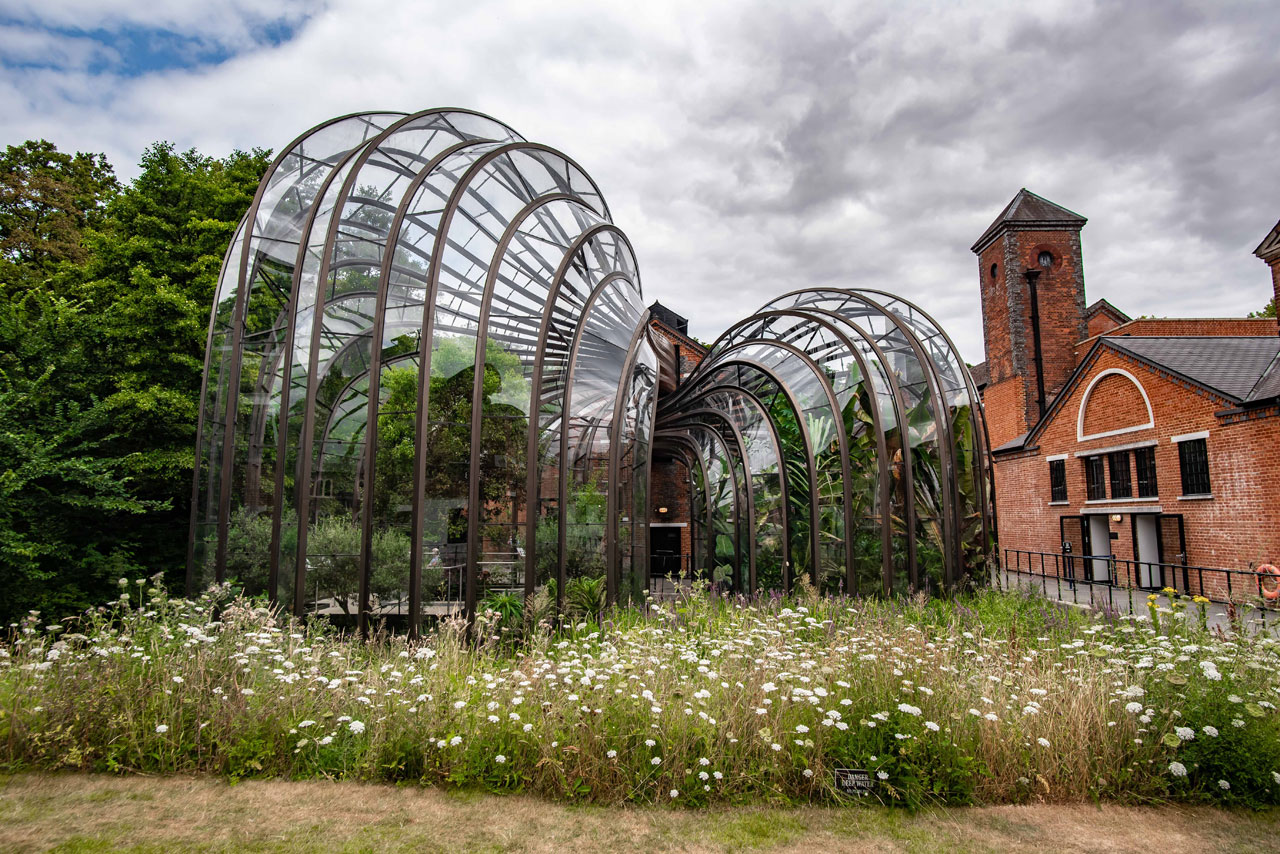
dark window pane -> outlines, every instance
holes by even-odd
[[[1132,489],[1129,456],[1127,451],[1108,453],[1108,461],[1110,472],[1111,498],[1127,498],[1132,496]]]
[[[1087,493],[1087,500],[1102,500],[1106,498],[1106,479],[1104,462],[1102,456],[1093,456],[1085,458]]]
[[[1134,453],[1137,476],[1137,493],[1139,497],[1156,497],[1158,493],[1157,479],[1155,461],[1155,447],[1138,449]]]
[[[1051,501],[1068,501],[1065,466],[1065,460],[1054,460],[1049,463],[1051,483]]]
[[[1198,495],[1209,494],[1211,491],[1207,458],[1207,446],[1205,438],[1179,442],[1179,454],[1183,495]]]

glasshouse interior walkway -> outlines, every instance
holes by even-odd
[[[683,459],[689,477],[690,572],[725,591],[785,591],[803,577],[830,593],[885,593],[953,588],[981,575],[994,538],[986,432],[977,390],[952,342],[928,314],[898,296],[844,284],[790,290],[726,330],[691,374],[681,377],[671,346],[651,333],[634,254],[595,183],[573,160],[481,114],[454,109],[348,115],[317,125],[286,146],[270,166],[224,260],[210,324],[193,493],[188,585],[232,579],[301,613],[400,618],[414,631],[422,617],[464,611],[497,594],[630,602],[647,591],[654,449]]]

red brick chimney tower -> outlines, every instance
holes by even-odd
[[[1270,266],[1272,278],[1274,295],[1274,305],[1277,309],[1277,333],[1280,334],[1280,223],[1279,221],[1269,234],[1256,249],[1254,254]]]
[[[1087,219],[1022,188],[971,249],[979,258],[984,334],[989,382],[984,395],[992,446],[997,447],[1027,432],[1041,417],[1076,367],[1074,344],[1087,337],[1084,285],[1080,233]]]

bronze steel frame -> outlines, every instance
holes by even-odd
[[[959,577],[962,560],[959,554],[959,523],[957,513],[959,497],[955,474],[954,445],[946,401],[933,362],[924,351],[921,343],[913,330],[894,312],[872,299],[852,290],[817,288],[797,290],[780,296],[775,302],[799,295],[829,293],[837,294],[847,300],[858,300],[865,307],[875,310],[898,331],[908,343],[925,378],[940,439],[936,440],[944,487],[941,492],[944,554],[944,584],[953,584]],[[913,558],[911,577],[912,587],[918,587],[920,582],[917,563]],[[914,546],[914,524],[908,528],[912,535],[907,542]],[[801,305],[798,310],[821,310]],[[848,318],[851,325],[857,325],[853,318]],[[914,506],[914,489],[910,493]],[[835,315],[839,311],[829,310]]]
[[[817,378],[830,406],[840,454],[845,537],[846,579],[853,571],[852,545],[850,535],[852,528],[848,443],[841,410],[831,381],[809,354],[792,344],[771,339],[750,338],[732,343],[718,353],[719,359],[725,359],[735,351],[749,347],[764,346],[785,350],[799,357]],[[845,347],[847,353],[857,359],[853,345],[836,327],[820,318],[813,318],[800,312],[789,310],[777,310],[758,313],[734,325],[719,337],[712,347],[712,353],[716,353],[718,345],[729,340],[739,330],[768,317],[799,317],[831,331]],[[797,417],[808,449],[810,475],[812,563],[815,579],[820,565],[816,463],[817,451],[814,447],[804,417]],[[682,388],[695,387],[695,377],[691,377]],[[782,386],[786,385],[778,375],[771,374]],[[711,364],[718,366],[726,362],[712,359]],[[762,364],[748,359],[756,368],[763,368]],[[793,395],[789,395],[793,406],[798,406]],[[797,408],[797,416],[803,413]]]
[[[540,434],[539,402],[542,397],[542,386],[544,359],[538,358],[531,378],[530,429],[528,438],[526,459],[529,469],[526,492],[526,543],[532,544],[536,542],[537,513],[540,509],[539,468],[537,451]],[[535,352],[541,354],[546,352],[546,344],[552,328],[553,313],[565,278],[574,260],[597,235],[610,233],[625,245],[629,253],[634,254],[624,234],[610,223],[599,223],[586,229],[573,240],[563,255],[563,259],[552,280],[542,318],[539,337]],[[559,555],[557,555],[557,604],[563,601],[564,585],[561,579],[565,539],[563,498],[558,487],[557,502]],[[573,357],[577,341],[584,330],[584,323],[578,322],[575,326],[564,374],[566,393],[572,387]],[[526,590],[531,595],[534,576],[534,548],[526,548]],[[606,274],[593,288],[587,302],[591,302],[597,293],[614,280]],[[562,434],[566,431],[566,411],[561,408],[559,428]],[[557,464],[562,471],[566,462],[562,455]]]
[[[721,423],[727,425],[733,438],[733,443],[713,426],[695,421],[678,430],[659,430],[654,433],[667,440],[689,435],[690,429],[707,435],[713,447],[717,442],[724,450],[723,461],[733,486],[733,559],[737,564],[737,570],[741,571],[742,563],[741,543],[742,537],[742,525],[746,525],[748,583],[754,590],[755,582],[755,503],[750,495],[751,468],[740,433],[730,424],[722,413],[715,410],[700,410],[710,414]],[[699,456],[707,506],[707,566],[712,569],[716,560],[716,546],[714,542],[714,513],[710,499],[710,474],[706,461]],[[742,481],[737,474],[737,462],[742,466]],[[698,449],[698,456],[702,450],[694,440],[689,439]],[[746,507],[746,520],[742,519],[742,510]]]
[[[888,297],[908,305],[931,325],[934,332],[942,337],[955,361],[967,388],[975,432],[975,447],[978,458],[974,467],[976,489],[975,494],[979,502],[984,547],[992,549],[992,534],[996,529],[996,508],[993,500],[988,504],[988,492],[994,482],[989,451],[990,446],[983,403],[971,374],[958,349],[945,329],[926,311],[915,303],[884,291],[866,288],[859,288],[854,290]]]
[[[784,535],[783,580],[784,587],[790,588],[790,570],[792,566],[792,516],[789,502],[790,496],[787,478],[786,460],[773,418],[761,402],[765,420],[774,439],[779,463],[779,479],[782,486]],[[802,411],[790,387],[769,366],[745,357],[719,363],[718,368],[733,367],[737,369],[748,368],[769,379],[791,408],[799,415]],[[812,444],[807,425],[802,417],[798,417],[802,444],[805,453],[809,495],[816,495],[816,471],[811,450]],[[753,592],[756,576],[754,554],[754,542],[752,542],[753,556],[749,571]],[[811,527],[816,513],[816,503],[810,502]],[[811,537],[810,552],[816,553],[816,544]],[[689,413],[681,412],[676,418],[683,418]]]
[[[931,316],[907,300],[873,289],[810,288],[787,292],[719,336],[700,365],[661,400],[656,372],[651,388],[641,390],[640,350],[653,347],[631,244],[611,222],[604,196],[584,169],[554,148],[526,141],[503,123],[471,110],[435,109],[415,113],[359,112],[322,122],[294,139],[270,164],[225,256],[207,334],[187,551],[187,591],[195,592],[197,532],[210,526],[216,496],[215,579],[224,580],[239,431],[247,431],[246,494],[259,495],[256,470],[271,414],[258,399],[242,429],[240,419],[248,305],[256,287],[271,288],[282,307],[271,338],[254,333],[254,347],[265,346],[252,393],[278,404],[268,594],[274,603],[279,591],[283,516],[290,497],[298,512],[292,611],[303,615],[313,480],[324,475],[329,437],[335,424],[364,410],[364,425],[342,441],[361,446],[352,478],[360,528],[358,627],[369,630],[381,374],[386,366],[416,358],[418,367],[408,578],[410,634],[417,635],[421,616],[426,444],[436,311],[453,223],[460,211],[493,246],[483,278],[459,293],[460,319],[475,324],[466,501],[465,613],[475,615],[480,557],[484,375],[494,297],[512,246],[532,217],[542,218],[562,255],[550,279],[532,281],[546,294],[527,375],[530,399],[527,411],[524,590],[535,592],[536,524],[542,511],[542,439],[556,442],[557,594],[563,597],[567,565],[567,505],[571,447],[591,450],[607,430],[607,498],[603,541],[608,599],[618,599],[623,576],[620,536],[624,500],[629,508],[630,574],[650,581],[652,473],[656,445],[698,458],[705,501],[708,570],[716,554],[707,453],[722,456],[731,481],[736,584],[757,587],[755,478],[742,428],[757,417],[772,444],[781,495],[783,586],[792,587],[792,511],[786,461],[777,425],[761,398],[744,380],[786,400],[796,413],[809,491],[809,556],[816,579],[822,567],[817,466],[819,451],[787,376],[797,369],[811,374],[832,416],[841,483],[846,590],[856,589],[850,440],[840,397],[866,405],[875,437],[883,593],[893,592],[894,495],[903,505],[909,586],[922,582],[916,554],[917,502],[907,395],[880,336],[894,335],[893,352],[917,363],[924,386],[911,388],[934,417],[944,587],[958,583],[966,572],[963,533],[966,517],[948,395],[967,395],[974,434],[972,473],[984,547],[991,548],[994,513],[988,429],[976,387],[953,342]],[[422,226],[429,239],[407,247],[426,262],[416,353],[384,354],[396,255],[429,181],[470,148],[475,150],[433,190],[443,202],[435,227]],[[610,287],[624,288],[613,310],[632,332],[620,361],[601,362],[602,378],[619,370],[611,401],[597,390],[581,437],[570,443],[576,377],[588,324]],[[369,232],[374,247],[381,241],[377,289],[329,295],[329,275],[350,263],[373,267],[371,260],[336,258],[338,235],[360,224],[345,218],[350,203],[392,214],[386,233]],[[269,188],[274,206],[320,172],[287,237],[258,226]],[[361,198],[357,190],[364,165],[374,163],[409,180],[394,203]],[[336,397],[325,396],[323,434],[317,436],[321,381],[367,339],[369,354]],[[261,273],[268,248],[297,240],[294,262],[275,265],[289,277],[288,294]],[[402,132],[457,135],[432,155],[391,143]],[[352,333],[328,325],[327,309],[372,297],[372,316],[355,311]],[[354,122],[355,134],[308,158],[307,140],[341,122]],[[509,220],[482,193],[491,178],[524,202]],[[885,422],[891,405],[902,453],[899,492],[895,492]],[[538,190],[512,157],[524,152],[549,170],[552,186]],[[838,391],[826,365],[831,358],[859,368],[859,381]],[[573,292],[575,320],[557,320],[570,270],[584,276]],[[567,347],[563,364],[548,378],[544,357],[552,333]],[[481,118],[498,139],[452,123],[453,115]],[[503,222],[500,235],[474,219],[487,210]],[[293,496],[283,494],[291,451],[295,451]],[[298,176],[275,180],[289,158],[298,160]],[[577,234],[554,217],[561,206],[576,221]],[[304,280],[315,291],[306,307],[299,305]],[[303,339],[310,345],[304,367],[295,349]],[[542,401],[559,406],[543,426]],[[882,334],[864,328],[863,316],[885,326]],[[367,400],[344,406],[365,383]],[[602,351],[623,353],[619,336]],[[773,330],[771,318],[790,319],[791,325]],[[706,405],[718,393],[728,410]],[[625,485],[621,461],[631,454]]]
[[[259,208],[270,181],[279,167],[305,141],[323,129],[348,120],[360,120],[376,115],[404,115],[400,113],[363,112],[346,114],[320,123],[305,131],[288,144],[268,167],[242,220],[243,231],[230,245],[224,258],[224,266],[230,262],[238,241],[241,253],[232,316],[227,398],[235,398],[238,405],[240,363],[242,352],[244,317],[248,299],[247,282],[250,249],[254,245],[253,234]],[[221,401],[225,410],[223,444],[220,466],[218,517],[215,551],[215,579],[221,583],[225,569],[227,532],[230,512],[230,481],[233,465],[235,406],[230,399]],[[197,450],[202,453],[205,431],[205,405],[208,393],[208,380],[214,352],[212,345],[217,323],[218,307],[216,303],[212,310],[206,348],[204,376],[202,380],[201,407],[197,422]],[[187,587],[192,588],[194,580],[194,553],[197,528],[193,523],[188,543]],[[192,516],[197,514],[201,467],[198,463],[194,469]],[[337,164],[329,164],[331,173]]]
[[[706,518],[703,522],[705,545],[709,553],[703,557],[709,568],[714,562],[714,549],[711,533],[714,529],[713,519],[714,509],[710,499],[709,474],[701,448],[688,431],[657,429],[654,434],[656,439],[669,443],[684,444],[698,464],[704,486],[703,500]],[[691,538],[691,557],[696,545]],[[692,466],[687,466],[690,472],[690,479],[692,484]],[[693,504],[691,500],[691,517]]]
[[[781,443],[776,427],[761,399],[753,392],[739,385],[731,384],[717,383],[703,390],[705,397],[709,398],[718,393],[723,392],[741,395],[753,404],[771,440],[778,469],[777,473],[781,497],[781,512],[784,535],[781,540],[783,561],[784,566],[790,564],[790,537],[785,534],[789,531],[789,500],[784,458]],[[749,575],[747,592],[755,592],[757,579],[754,561],[749,568]],[[717,368],[727,367],[726,363],[721,363]],[[753,538],[752,544],[753,550],[755,546]]]

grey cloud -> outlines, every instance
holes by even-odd
[[[1265,268],[1248,253],[1280,215],[1280,174],[1272,167],[1279,144],[1280,14],[1270,4],[884,3],[653,2],[627,9],[577,0],[546,9],[508,0],[472,5],[336,0],[326,9],[285,2],[267,13],[312,15],[288,44],[257,49],[218,66],[127,81],[62,72],[6,72],[0,83],[0,114],[10,141],[46,135],[65,148],[106,150],[126,176],[142,147],[160,137],[219,154],[233,146],[280,146],[310,123],[348,110],[387,105],[409,110],[436,105],[469,106],[496,114],[528,137],[566,150],[596,177],[639,254],[646,294],[690,316],[694,334],[706,339],[780,292],[811,284],[880,287],[918,301],[948,327],[971,362],[983,359],[976,261],[967,248],[1022,185],[1091,218],[1083,233],[1088,298],[1106,297],[1133,314],[1225,314],[1259,308],[1270,295]],[[253,29],[247,5],[233,6],[231,16],[206,27],[226,40]],[[175,26],[196,27],[174,3],[164,5]],[[115,10],[145,8],[111,0]]]

